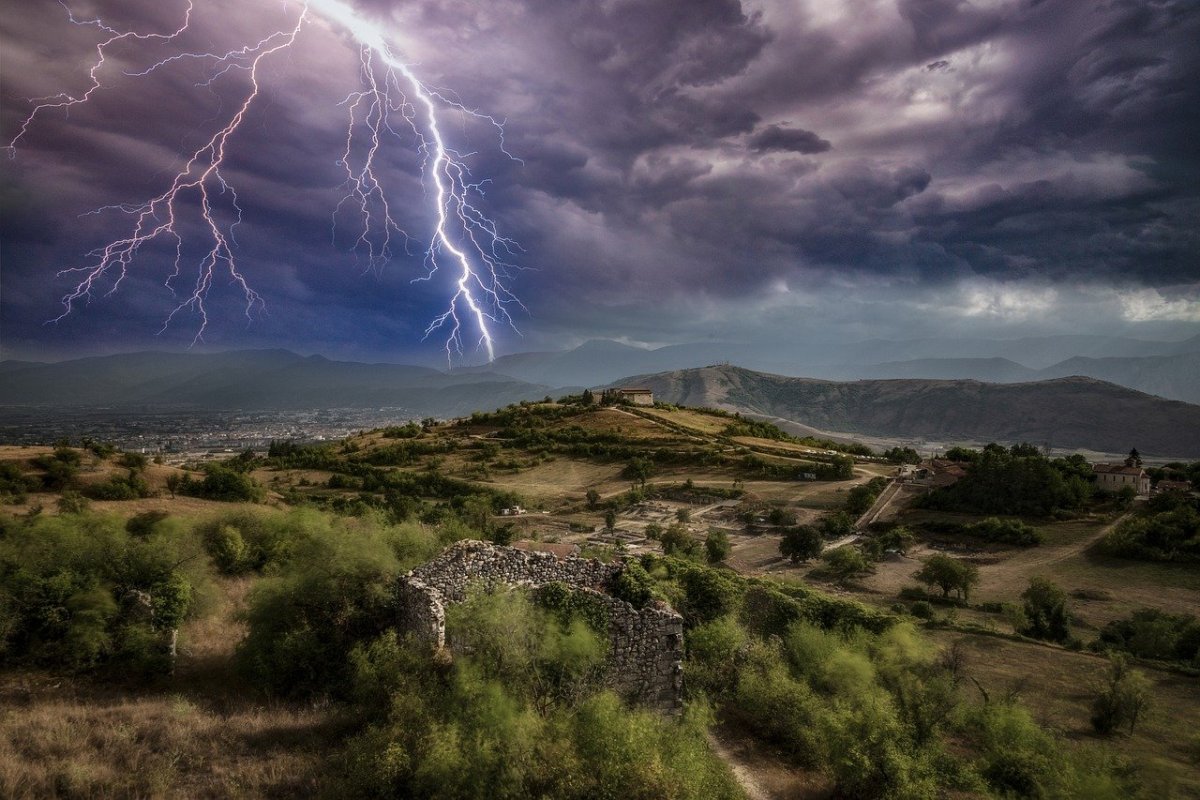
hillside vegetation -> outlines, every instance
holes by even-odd
[[[927,798],[932,797],[1191,797],[1200,795],[1195,753],[1197,625],[1186,604],[1200,588],[1177,564],[1119,560],[1150,571],[1142,577],[1089,561],[1088,546],[1123,524],[1119,501],[1085,492],[1057,518],[913,508],[887,477],[895,468],[863,448],[793,437],[763,423],[707,409],[589,405],[574,397],[551,403],[525,403],[448,422],[409,422],[321,446],[282,442],[217,463],[169,467],[95,443],[0,450],[0,653],[0,695],[11,710],[0,719],[0,794],[17,797],[192,796],[739,798],[745,791],[727,761],[730,741],[753,756],[779,797]],[[477,590],[447,615],[449,652],[432,653],[395,629],[395,579],[463,537],[567,548],[627,565],[609,591],[637,607],[666,601],[684,616],[686,703],[680,716],[664,716],[624,704],[601,679],[605,642],[598,618],[566,591]],[[1025,450],[993,448],[978,456],[979,476],[1006,476]],[[1063,675],[1087,675],[1068,692],[1056,683]],[[1080,465],[1064,461],[1069,475],[1089,483]],[[135,486],[127,497],[97,487]]]

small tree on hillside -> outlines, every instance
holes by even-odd
[[[844,583],[855,577],[870,573],[873,569],[871,563],[859,548],[849,545],[845,545],[823,553],[822,558],[826,565],[826,572],[839,583]]]
[[[697,543],[688,533],[682,525],[675,523],[667,528],[661,535],[661,544],[665,555],[692,555],[697,549]]]
[[[653,473],[653,462],[646,458],[638,457],[634,457],[627,465],[622,472],[622,476],[637,481],[640,487],[644,488],[648,479]]]
[[[600,493],[594,488],[589,488],[585,495],[588,508],[591,509],[595,509],[599,503],[600,499]]]
[[[1036,577],[1031,579],[1028,588],[1022,593],[1023,609],[1027,624],[1024,633],[1035,638],[1064,642],[1070,636],[1070,625],[1066,593],[1046,578]]]
[[[723,531],[715,530],[709,533],[705,541],[705,545],[708,561],[715,564],[720,562],[727,558],[731,551],[731,546],[727,535]]]
[[[1107,735],[1123,725],[1127,725],[1131,735],[1137,723],[1148,712],[1151,702],[1151,683],[1142,672],[1131,669],[1124,654],[1117,653],[1110,656],[1110,667],[1106,682],[1093,702],[1091,722],[1096,732]]]
[[[823,548],[823,537],[818,529],[810,525],[800,525],[785,530],[779,545],[779,550],[782,556],[789,559],[793,564],[819,557]]]
[[[942,554],[936,554],[926,561],[921,569],[916,572],[913,577],[928,586],[936,586],[941,589],[944,598],[948,598],[952,590],[963,600],[969,600],[970,591],[978,582],[978,568],[964,561]]]

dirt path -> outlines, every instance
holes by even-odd
[[[898,480],[892,480],[880,493],[870,507],[855,523],[855,528],[861,531],[877,519],[899,493],[902,486]]]
[[[744,762],[716,736],[710,732],[707,736],[708,742],[714,753],[724,761],[730,768],[731,772],[749,800],[774,800],[774,796],[762,786],[755,777],[751,766]]]
[[[1081,555],[1128,517],[1131,512],[1127,512],[1091,535],[1070,544],[1057,547],[1044,547],[1029,548],[1007,560],[1004,571],[1026,575],[1036,574],[1037,570],[1046,568]]]

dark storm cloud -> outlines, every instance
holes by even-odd
[[[1200,128],[1200,8],[1192,2],[875,0],[854,4],[785,0],[519,0],[485,4],[466,0],[365,0],[357,5],[395,33],[397,46],[432,85],[448,87],[468,106],[506,119],[507,158],[485,124],[447,117],[446,132],[486,185],[488,210],[525,249],[515,287],[530,309],[525,342],[509,336],[509,350],[568,336],[622,336],[664,342],[728,332],[746,339],[769,338],[791,314],[865,337],[925,320],[929,308],[948,303],[944,318],[1031,324],[1035,316],[1101,328],[1143,320],[1200,321],[1200,158],[1194,144]],[[407,140],[392,140],[384,170],[399,223],[417,239],[382,275],[367,273],[351,252],[353,216],[336,219],[347,110],[338,104],[357,86],[357,57],[347,35],[311,24],[295,48],[264,65],[263,93],[230,151],[227,174],[243,205],[239,257],[270,313],[247,328],[229,286],[212,336],[226,344],[275,344],[350,354],[394,354],[412,347],[444,298],[445,284],[417,282],[429,219],[419,155]],[[229,113],[245,84],[238,74],[203,88],[203,63],[182,63],[145,80],[119,75],[167,52],[114,50],[108,87],[87,107],[38,119],[13,159],[0,164],[5,348],[102,340],[135,342],[158,326],[173,300],[161,285],[171,268],[160,251],[148,250],[121,291],[54,328],[41,326],[67,285],[53,274],[123,229],[118,216],[78,217],[93,207],[148,198]],[[82,89],[95,32],[64,25],[60,6],[46,2],[0,16],[7,65],[0,114],[5,139],[12,136],[32,97]],[[199,4],[188,44],[208,51],[256,40],[293,15],[295,5],[214,0]],[[184,4],[144,1],[94,5],[138,30],[171,30]],[[833,304],[864,314],[862,321],[814,313]],[[1101,297],[1102,312],[1066,314],[1071,309]],[[186,325],[166,336],[187,342]]]
[[[749,147],[754,151],[763,152],[774,150],[810,154],[823,152],[830,149],[831,143],[811,131],[797,128],[785,128],[779,125],[769,125],[751,136],[747,141]]]

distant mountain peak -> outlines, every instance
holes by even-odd
[[[646,352],[648,351],[644,348],[626,344],[610,339],[589,339],[568,352],[584,353],[591,352],[620,353],[631,352]]]

